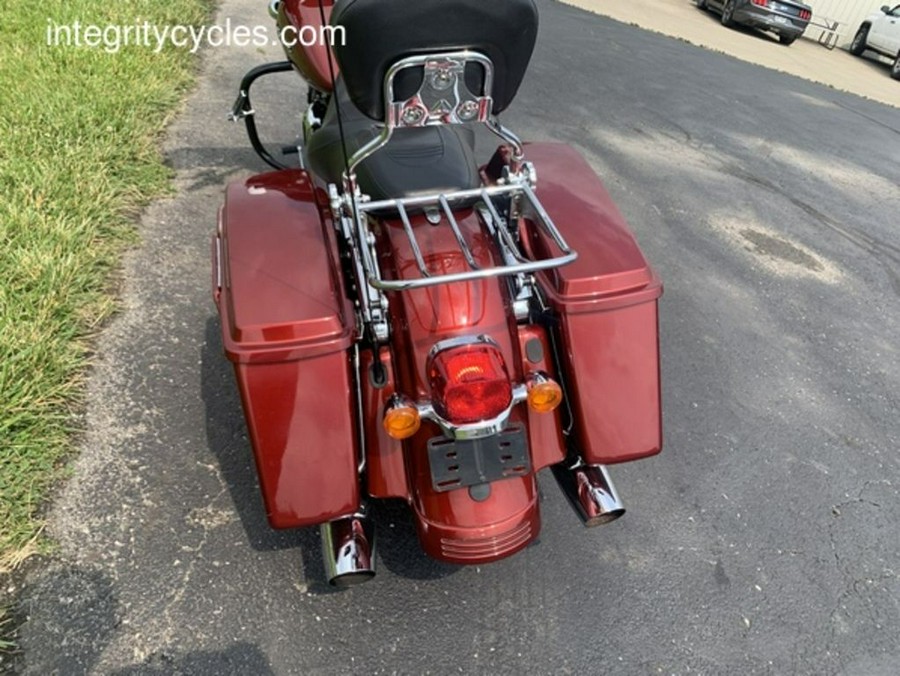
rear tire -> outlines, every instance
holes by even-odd
[[[721,24],[726,27],[733,27],[735,24],[733,17],[735,6],[735,0],[726,0],[726,1],[723,7],[721,18]]]
[[[794,43],[797,38],[796,36],[779,35],[779,40],[782,45],[788,46]]]
[[[897,56],[896,56],[891,68],[890,74],[892,78],[896,80],[900,80],[900,53],[899,51]]]
[[[856,56],[861,56],[866,49],[867,36],[870,27],[865,25],[860,27],[854,37],[849,49],[850,53]]]

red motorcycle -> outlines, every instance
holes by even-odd
[[[569,146],[550,143],[524,144],[497,120],[519,89],[535,44],[539,19],[533,0],[337,0],[277,0],[271,5],[289,60],[252,69],[245,77],[231,117],[245,121],[252,145],[275,170],[229,185],[214,241],[214,290],[227,357],[233,361],[269,521],[276,528],[321,525],[327,577],[337,586],[362,581],[374,576],[374,530],[368,506],[373,499],[402,498],[411,506],[422,549],[437,560],[478,565],[511,555],[532,543],[541,529],[536,474],[548,466],[586,526],[607,523],[625,512],[605,466],[651,456],[661,449],[657,303],[663,288],[600,181],[585,160]],[[301,168],[288,168],[269,154],[258,138],[249,93],[257,77],[288,70],[297,70],[310,86],[302,138]],[[482,124],[501,139],[498,150],[481,166],[475,158],[473,128]],[[311,34],[334,36],[334,46],[286,39]]]

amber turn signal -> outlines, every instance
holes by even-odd
[[[421,423],[419,412],[415,406],[407,402],[398,401],[389,405],[384,415],[383,424],[385,430],[390,437],[398,440],[402,440],[410,437],[418,431]]]
[[[528,384],[527,400],[530,408],[536,412],[541,413],[547,413],[556,409],[562,401],[563,397],[563,393],[559,384],[545,375],[537,374],[530,378]]]

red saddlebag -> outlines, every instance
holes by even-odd
[[[355,330],[352,310],[344,298],[331,231],[322,224],[307,174],[299,170],[266,174],[229,185],[221,214],[216,244],[217,294],[225,350],[235,369],[269,521],[276,528],[317,524],[356,511],[360,503],[357,475],[358,447],[354,412],[355,392],[348,353]]]
[[[634,237],[597,176],[585,160],[569,146],[555,144],[531,144],[526,153],[538,171],[537,196],[568,243],[579,255],[574,263],[540,275],[541,286],[560,321],[561,353],[575,421],[575,443],[588,463],[611,464],[653,455],[662,449],[657,304],[663,285],[645,260]],[[538,256],[548,255],[552,245],[530,225],[530,240]]]

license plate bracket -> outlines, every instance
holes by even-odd
[[[498,434],[480,439],[462,440],[449,439],[443,436],[430,439],[427,446],[433,488],[438,493],[490,482],[505,478],[528,475],[531,471],[531,466],[526,434],[523,425],[513,424]]]

